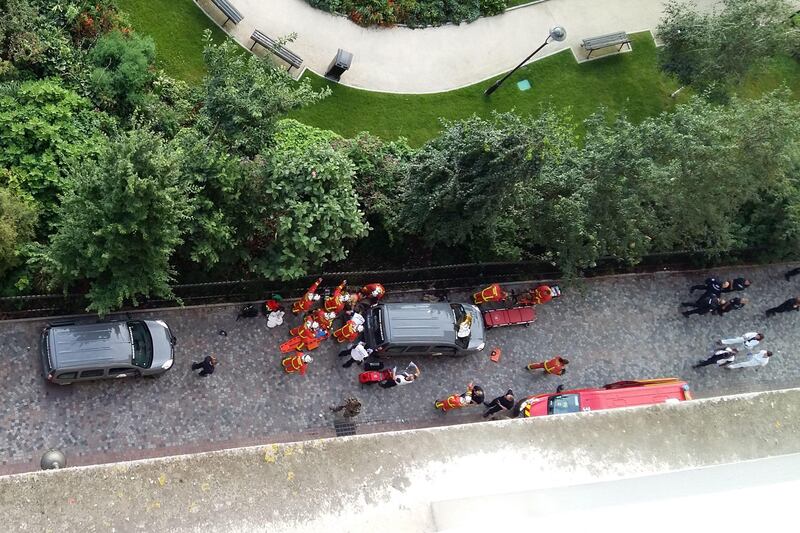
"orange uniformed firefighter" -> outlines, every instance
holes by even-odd
[[[568,365],[569,361],[559,356],[543,362],[531,363],[525,367],[529,370],[543,369],[547,374],[562,375],[566,372],[566,365]]]
[[[309,288],[302,298],[295,302],[292,308],[293,314],[297,315],[310,310],[314,302],[319,300],[320,296],[316,292],[323,278],[318,278]]]
[[[504,300],[508,297],[507,293],[503,291],[499,284],[495,283],[478,292],[473,294],[473,299],[475,304],[478,305],[490,302],[499,302]]]
[[[286,373],[300,373],[301,375],[305,375],[309,362],[310,364],[313,360],[311,356],[298,351],[295,355],[289,356],[282,360],[282,367]]]
[[[341,294],[348,283],[344,280],[337,286],[332,295],[325,299],[323,307],[326,312],[332,312],[338,314],[343,310],[346,300],[342,300],[343,296],[350,296]]]
[[[319,323],[315,321],[313,317],[309,315],[304,319],[303,323],[289,330],[290,335],[294,337],[309,338],[313,338],[319,328]]]
[[[333,333],[334,338],[339,342],[353,342],[357,339],[359,334],[364,330],[363,322],[365,321],[363,316],[358,313],[354,313],[350,319],[346,322],[344,326]]]
[[[320,329],[325,331],[329,331],[332,326],[333,322],[336,317],[336,313],[329,313],[321,309],[317,309],[313,315],[316,322],[318,322]]]
[[[481,404],[484,399],[484,394],[483,389],[479,386],[474,386],[471,382],[467,388],[466,392],[462,394],[453,394],[442,400],[437,400],[435,403],[435,408],[440,409],[445,412],[450,410],[457,409],[470,405],[474,405]]]
[[[547,285],[540,285],[531,291],[532,300],[533,304],[541,304],[549,302],[553,298],[551,288]]]
[[[383,285],[378,283],[372,283],[364,286],[360,291],[363,296],[367,298],[371,298],[375,302],[382,299],[385,295],[386,291]]]

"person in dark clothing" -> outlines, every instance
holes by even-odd
[[[330,407],[330,409],[334,414],[344,410],[343,417],[348,418],[352,418],[356,416],[361,412],[362,404],[357,398],[353,397],[348,397],[344,403],[335,407]]]
[[[740,277],[728,282],[727,288],[722,288],[721,292],[726,293],[734,291],[741,291],[747,289],[751,284],[751,280],[744,278]]]
[[[720,304],[719,308],[714,313],[722,316],[727,313],[733,310],[737,310],[743,308],[750,301],[746,298],[742,298],[736,297],[730,300],[720,300]]]
[[[714,354],[708,358],[700,361],[691,367],[695,369],[714,364],[721,366],[729,364],[733,362],[738,351],[736,348],[727,347],[723,349],[716,350]]]
[[[690,288],[690,293],[692,293],[696,290],[705,290],[706,294],[713,294],[718,296],[726,289],[730,287],[731,283],[730,281],[722,281],[715,277],[710,277],[705,280],[704,284],[700,285],[695,285]]]
[[[784,276],[787,281],[790,281],[791,277],[795,276],[799,274],[800,274],[800,267],[789,270],[784,275]]]
[[[693,314],[697,314],[704,315],[719,308],[720,304],[720,300],[716,295],[710,294],[706,294],[693,303],[691,302],[684,302],[680,305],[688,307],[695,307],[691,310],[682,312],[685,317],[687,317]]]
[[[193,371],[202,368],[201,373],[200,371],[199,376],[204,377],[213,374],[217,361],[216,357],[212,356],[206,356],[202,362],[198,363],[193,362],[191,367]]]
[[[768,317],[772,316],[777,313],[781,313],[789,311],[800,311],[800,297],[795,297],[787,300],[778,306],[771,308],[766,311],[766,316]]]
[[[484,419],[494,414],[504,410],[511,410],[514,406],[514,397],[513,392],[510,388],[505,394],[494,399],[485,405],[488,409],[483,415]]]

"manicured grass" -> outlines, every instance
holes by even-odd
[[[172,76],[193,83],[199,82],[205,74],[205,69],[202,56],[202,33],[207,28],[211,29],[215,41],[220,42],[226,36],[203,12],[192,0],[116,0],[117,6],[128,15],[128,19],[136,31],[152,36],[156,44],[158,65]]]
[[[294,113],[292,117],[312,125],[333,130],[345,136],[350,136],[365,130],[388,140],[404,135],[412,145],[419,145],[436,135],[441,128],[437,118],[460,119],[474,114],[488,116],[494,111],[516,110],[519,114],[537,114],[544,108],[568,109],[576,120],[583,120],[602,105],[613,111],[625,111],[631,119],[637,121],[672,107],[675,103],[668,95],[677,87],[674,82],[659,72],[656,62],[656,48],[649,32],[632,35],[634,51],[581,64],[577,63],[569,50],[542,59],[520,70],[487,99],[482,93],[492,80],[450,92],[425,95],[399,95],[358,90],[332,83],[311,73],[306,74],[315,87],[329,86],[333,93],[325,101]],[[523,92],[515,84],[522,79],[529,80],[533,88]]]
[[[658,71],[656,49],[649,32],[632,35],[634,51],[581,64],[577,63],[569,50],[550,56],[522,69],[488,99],[483,97],[483,90],[491,84],[492,80],[454,91],[429,95],[399,95],[358,90],[332,83],[312,73],[305,74],[316,87],[330,86],[333,94],[325,101],[292,114],[297,120],[349,136],[365,130],[388,140],[403,136],[416,147],[440,132],[439,118],[458,119],[473,115],[489,116],[492,111],[516,110],[519,114],[537,114],[544,108],[567,110],[577,122],[604,106],[613,112],[624,112],[635,122],[669,109],[689,96],[690,91],[683,91],[675,101],[668,97],[678,84]],[[192,83],[198,83],[205,73],[202,57],[202,31],[210,27],[216,40],[222,40],[225,35],[191,0],[116,0],[138,31],[152,36],[156,42],[159,65],[169,74]],[[800,62],[788,57],[775,58],[755,69],[738,91],[743,97],[754,97],[786,83],[797,98],[800,93]],[[517,90],[516,81],[528,79],[533,87],[525,92]]]

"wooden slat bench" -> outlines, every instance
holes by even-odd
[[[587,58],[591,57],[593,51],[607,47],[619,45],[618,52],[627,44],[630,47],[631,42],[626,32],[617,32],[600,36],[584,39],[582,41],[581,47],[589,51]]]
[[[234,24],[238,24],[243,18],[242,14],[227,0],[210,0],[216,7],[220,9],[227,18],[223,25],[224,26],[229,21],[233,22]]]
[[[289,64],[287,71],[290,71],[292,67],[299,68],[303,61],[300,57],[283,46],[273,39],[267,36],[258,30],[255,30],[250,37],[253,42],[250,48],[251,51],[255,45],[259,44]]]

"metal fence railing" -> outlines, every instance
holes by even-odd
[[[317,277],[322,277],[326,287],[334,286],[344,279],[353,287],[378,280],[393,291],[416,289],[432,290],[448,288],[477,286],[488,281],[523,281],[561,278],[562,274],[554,265],[538,261],[518,261],[428,266],[419,268],[373,271],[332,271],[307,276],[289,281],[256,279],[173,285],[175,299],[142,298],[137,309],[172,307],[180,305],[201,305],[262,300],[275,292],[288,299],[299,297]],[[747,249],[728,252],[713,257],[701,252],[677,252],[647,255],[637,265],[625,265],[611,258],[599,259],[595,267],[579,273],[588,277],[611,274],[645,272],[668,269],[677,270],[756,262],[761,258],[761,249]],[[0,319],[10,319],[78,314],[84,313],[89,303],[85,295],[77,293],[15,296],[0,298]],[[119,309],[123,312],[134,308],[130,306]]]

